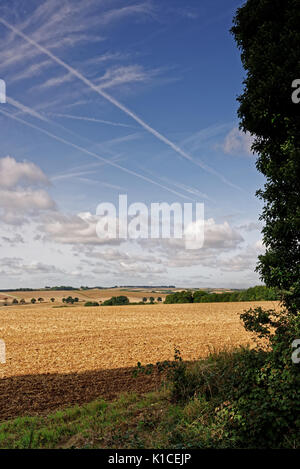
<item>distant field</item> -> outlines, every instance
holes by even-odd
[[[50,303],[50,298],[55,298],[55,302],[62,302],[62,298],[70,296],[74,297],[78,297],[80,301],[86,301],[90,300],[99,301],[103,301],[112,297],[113,296],[125,295],[129,298],[130,302],[139,302],[145,297],[149,299],[152,295],[156,299],[160,296],[163,300],[167,294],[159,291],[154,293],[150,290],[136,290],[116,289],[97,289],[83,290],[61,291],[44,290],[26,291],[0,292],[0,305],[4,303],[6,297],[9,304],[15,298],[18,300],[24,299],[26,302],[30,302],[31,298],[43,298],[45,302]]]

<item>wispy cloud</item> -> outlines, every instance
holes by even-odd
[[[27,126],[36,130],[53,139],[62,143],[78,150],[82,152],[106,163],[120,170],[147,182],[155,185],[165,190],[178,196],[186,199],[190,199],[189,197],[164,185],[163,185],[156,181],[137,172],[124,167],[118,164],[84,148],[76,144],[71,142],[35,125],[24,120],[1,109],[0,108],[0,113]]]
[[[70,82],[74,79],[73,78],[72,74],[68,73],[67,73],[60,76],[57,76],[50,78],[39,85],[36,86],[35,89],[37,88],[41,89],[45,88],[46,89],[52,87],[56,87],[62,84],[65,84]]]
[[[144,83],[149,81],[160,73],[159,69],[150,70],[146,70],[140,65],[129,65],[127,66],[114,66],[106,70],[106,72],[99,78],[95,82],[99,84],[99,89],[106,89],[130,83]]]
[[[19,30],[2,18],[0,18],[0,22],[16,34],[24,39],[29,44],[35,47],[35,48],[49,57],[56,63],[78,78],[82,82],[109,102],[129,116],[140,125],[148,132],[154,136],[159,140],[168,146],[185,159],[221,180],[225,184],[236,189],[241,190],[241,188],[225,178],[221,173],[206,164],[199,159],[194,158],[175,143],[173,142],[147,123],[139,116],[102,89],[97,86],[75,69],[59,58],[48,49],[44,47],[33,39]]]
[[[241,131],[237,128],[233,128],[227,135],[222,145],[222,150],[223,148],[224,153],[232,155],[253,155],[251,148],[254,140],[252,136],[251,136],[249,132],[245,133]]]
[[[44,0],[26,16],[20,14],[18,0],[11,0],[9,9],[4,5],[0,5],[0,14],[11,19],[11,23],[18,25],[19,30],[30,33],[32,39],[54,51],[64,52],[81,44],[96,42],[105,40],[105,35],[99,36],[98,31],[107,29],[111,23],[115,23],[129,17],[136,18],[142,18],[153,17],[153,9],[150,2],[146,2],[112,8],[107,2],[96,0],[88,0],[84,2],[80,0],[65,1],[57,0]],[[1,69],[7,73],[13,72],[10,77],[11,82],[34,77],[40,74],[41,70],[46,68],[51,69],[51,62],[39,60],[39,65],[35,62],[40,54],[38,50],[32,49],[28,44],[24,43],[14,33],[10,32],[2,38],[2,45],[0,53]],[[84,61],[84,66],[96,65],[109,60],[118,60],[123,59],[122,54],[115,52],[108,52]]]
[[[52,60],[48,59],[43,61],[39,61],[38,63],[34,63],[24,69],[18,73],[13,74],[13,75],[10,79],[10,83],[12,83],[23,80],[30,79],[39,75],[46,69],[51,67],[53,65]]]
[[[31,115],[31,116],[46,122],[49,120],[38,112],[31,108],[23,104],[8,96],[7,97],[7,103],[15,107],[21,111],[23,113]]]

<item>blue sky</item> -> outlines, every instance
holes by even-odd
[[[250,152],[251,136],[239,133],[236,96],[242,92],[243,71],[238,50],[229,32],[234,12],[243,2],[235,0],[185,0],[122,0],[42,0],[1,1],[0,11],[1,67],[0,77],[6,81],[8,103],[0,105],[1,150],[0,157],[0,288],[62,284],[82,285],[167,284],[196,287],[207,286],[246,287],[260,282],[254,271],[257,256],[263,249],[258,218],[261,206],[254,193],[264,182],[255,167],[255,156]],[[127,194],[130,202],[204,202],[206,225],[205,242],[202,250],[187,252],[179,242],[158,240],[101,243],[95,237],[95,211],[100,202],[117,202],[119,194]]]

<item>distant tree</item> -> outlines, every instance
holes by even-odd
[[[162,298],[160,297],[158,297],[157,300],[158,302],[162,302]]]
[[[44,299],[40,297],[39,299],[38,297],[38,300],[40,303],[44,301]]]
[[[155,298],[154,297],[150,297],[149,299],[151,304],[153,304],[155,300]]]
[[[121,305],[125,305],[129,304],[129,300],[128,297],[124,296],[120,296],[116,297],[113,297],[107,300],[102,303],[103,306],[112,306]]]
[[[194,303],[199,303],[204,302],[204,299],[207,298],[208,295],[207,292],[206,292],[202,290],[198,290],[196,291],[195,291],[193,296],[194,300]]]
[[[192,303],[193,301],[193,293],[190,291],[180,291],[166,296],[165,302],[166,304],[173,303]]]
[[[23,304],[21,305],[26,304],[25,299],[21,299],[20,302],[20,304]]]
[[[55,298],[51,298],[50,300],[53,304],[55,302]]]
[[[85,303],[84,306],[87,307],[94,307],[99,306],[99,303],[97,302],[89,301]]]
[[[75,300],[71,297],[73,296],[68,296],[70,297],[67,297],[65,301],[67,302],[65,303],[72,304],[73,304]]]
[[[147,298],[145,297],[144,296],[142,301],[145,302],[143,303],[147,302]]]
[[[32,298],[31,301],[32,304],[35,304],[36,303],[36,299],[34,298]]]

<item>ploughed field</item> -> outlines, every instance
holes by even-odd
[[[127,296],[130,302],[140,302],[145,296],[148,301],[150,297],[154,297],[156,299],[159,295],[164,301],[166,294],[163,290],[154,291],[142,289],[134,289],[136,290],[128,289],[115,288],[107,289],[96,289],[80,290],[59,290],[55,291],[51,290],[18,291],[0,292],[0,306],[6,302],[10,305],[13,299],[19,300],[24,299],[26,303],[30,303],[31,298],[39,299],[37,298],[43,298],[43,302],[51,304],[51,298],[55,299],[54,305],[62,304],[62,299],[70,296],[78,298],[80,302],[93,301],[104,301],[114,296],[124,295]]]
[[[0,307],[0,339],[4,339],[6,346],[6,364],[0,364],[0,420],[17,415],[37,413],[54,409],[64,405],[86,402],[100,396],[111,398],[122,391],[147,391],[154,388],[159,382],[156,375],[133,378],[132,369],[139,361],[143,364],[172,359],[174,354],[174,345],[179,348],[184,360],[192,360],[206,356],[209,352],[240,345],[251,344],[251,336],[245,331],[238,315],[250,307],[261,305],[267,308],[274,307],[278,303],[268,302],[234,303],[173,304],[137,305],[109,307],[87,307],[79,306],[54,308],[48,304]]]

